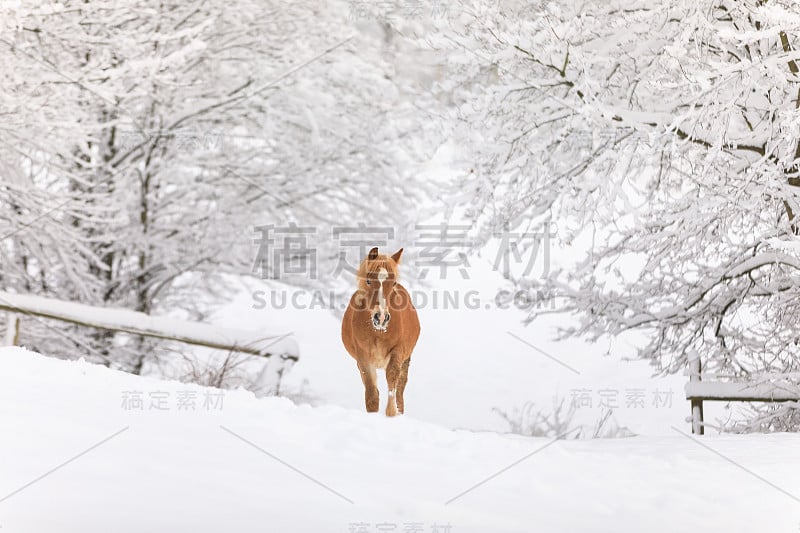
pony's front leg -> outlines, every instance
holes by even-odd
[[[402,363],[396,393],[396,399],[398,411],[402,415],[404,412],[404,392],[406,384],[407,384],[410,361],[410,357]]]
[[[379,392],[377,386],[376,372],[375,368],[369,365],[358,362],[358,368],[360,372],[361,378],[365,388],[365,403],[367,412],[377,412],[379,408]]]
[[[395,416],[398,413],[396,399],[396,395],[398,383],[401,373],[402,362],[398,354],[392,354],[386,368],[386,376],[388,388],[388,400],[386,410],[386,416],[391,417]]]

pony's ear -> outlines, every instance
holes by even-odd
[[[378,255],[378,247],[373,247],[369,252],[368,257],[371,261],[377,259]]]
[[[391,259],[397,264],[401,263],[400,262],[401,256],[403,252],[403,248],[400,248],[396,253],[391,256]]]

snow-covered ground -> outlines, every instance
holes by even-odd
[[[697,441],[672,429],[668,435],[617,439],[558,441],[444,427],[411,414],[391,419],[336,405],[296,405],[284,398],[256,398],[246,391],[220,391],[187,384],[137,377],[81,362],[56,360],[17,348],[1,348],[0,355],[0,525],[4,532],[279,531],[306,532],[393,531],[505,532],[554,531],[797,531],[800,523],[800,462],[797,457],[800,435],[705,436]],[[421,370],[408,411],[423,411],[435,420],[436,409],[422,409],[426,378]],[[451,401],[465,419],[475,404],[441,393],[441,401]]]
[[[251,291],[270,288],[256,283],[219,308],[211,320],[216,326],[293,335],[299,344],[300,360],[284,378],[280,389],[292,398],[257,398],[247,390],[224,391],[150,377],[136,377],[79,361],[61,361],[16,348],[0,348],[0,526],[3,531],[244,531],[339,532],[672,531],[689,528],[751,532],[756,525],[770,531],[797,531],[800,521],[800,463],[793,457],[800,438],[792,435],[706,436],[696,441],[688,434],[685,376],[654,377],[645,362],[624,360],[634,356],[634,347],[622,340],[595,346],[578,340],[554,342],[552,329],[565,317],[554,316],[523,328],[524,310],[496,308],[497,273],[476,259],[468,280],[450,279],[426,286],[412,280],[404,281],[418,300],[423,332],[412,359],[404,416],[394,419],[364,413],[362,386],[353,362],[339,342],[339,321],[329,309],[309,307],[311,294],[299,295],[298,304],[261,309]],[[558,401],[580,403],[569,426],[588,434],[609,406],[614,411],[605,428],[626,428],[629,439],[558,440],[514,435],[498,410],[512,417],[536,411],[550,412]],[[707,421],[726,412],[708,403]],[[211,356],[209,349],[194,348],[197,357]],[[444,306],[446,295],[458,303]],[[271,290],[299,291],[272,285]]]
[[[555,402],[576,403],[575,420],[590,427],[599,420],[607,406],[614,410],[613,422],[643,436],[672,434],[671,425],[689,428],[685,420],[690,410],[684,395],[685,375],[654,377],[652,368],[642,361],[624,360],[635,357],[634,347],[622,341],[594,345],[578,340],[554,341],[554,327],[570,317],[548,316],[527,327],[522,325],[526,313],[513,304],[501,309],[494,303],[501,277],[485,262],[474,259],[466,281],[455,275],[444,281],[435,280],[428,286],[409,278],[402,279],[416,300],[422,327],[421,337],[412,357],[406,394],[407,413],[419,419],[454,429],[509,431],[509,425],[496,413],[495,408],[511,415],[528,405],[531,410],[552,411]],[[243,291],[215,314],[214,322],[223,327],[278,333],[293,333],[299,344],[300,360],[286,377],[282,389],[288,392],[303,390],[302,396],[315,405],[333,404],[358,410],[363,408],[363,387],[354,361],[341,345],[339,320],[327,309],[311,305],[311,294],[296,296],[297,306],[257,308],[251,292]],[[289,303],[298,289],[273,287],[288,292]],[[380,373],[381,399],[385,400],[385,381]],[[716,412],[711,404],[707,420],[713,421]],[[267,290],[267,286],[254,286],[254,290]]]

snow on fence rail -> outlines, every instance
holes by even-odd
[[[13,314],[17,313],[62,321],[83,326],[147,336],[229,351],[234,351],[264,357],[278,356],[284,360],[298,361],[298,345],[291,334],[277,335],[266,335],[260,332],[222,328],[205,323],[184,321],[162,316],[154,316],[124,309],[97,307],[36,296],[16,294],[0,291],[0,309],[10,313],[5,344],[17,344],[20,323]]]
[[[763,376],[761,381],[755,382],[713,381],[703,381],[704,378],[719,378],[719,376],[702,375],[701,361],[699,355],[695,354],[689,360],[688,366],[689,382],[685,385],[686,397],[691,403],[691,410],[692,432],[700,435],[704,434],[703,401],[777,402],[794,401],[800,401],[800,385],[784,379],[790,375],[775,375]]]

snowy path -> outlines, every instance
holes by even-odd
[[[784,435],[702,438],[709,450],[683,435],[592,441],[553,441],[484,432],[455,431],[408,417],[389,419],[339,407],[299,407],[284,399],[255,399],[249,392],[229,391],[220,398],[215,389],[141,378],[82,363],[50,359],[19,349],[1,348],[0,353],[0,524],[3,532],[144,532],[193,531],[325,532],[374,531],[526,532],[531,531],[797,531],[800,526],[800,436]],[[164,411],[149,408],[161,398]],[[137,397],[143,400],[142,410],[132,408]]]

